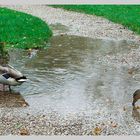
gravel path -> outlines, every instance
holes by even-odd
[[[135,130],[129,133],[129,128],[125,127],[121,124],[119,124],[113,120],[106,120],[98,122],[94,122],[94,119],[92,117],[90,118],[84,114],[82,116],[78,116],[78,114],[70,114],[64,118],[55,112],[51,111],[46,114],[42,114],[38,113],[35,115],[30,114],[30,108],[26,107],[23,100],[23,105],[21,104],[20,108],[0,108],[0,135],[101,135],[138,135],[139,133],[139,127],[133,129]],[[74,12],[66,11],[62,9],[56,9],[51,7],[39,5],[37,6],[33,6],[31,5],[29,6],[7,6],[6,7],[20,11],[26,12],[41,18],[49,24],[53,30],[55,35],[63,34],[83,36],[88,37],[95,38],[99,38],[119,40],[131,40],[140,43],[140,37],[133,32],[125,28],[121,25],[113,23],[103,18]],[[129,127],[136,126],[140,126],[139,123],[131,121],[132,125]],[[16,98],[22,98],[17,95]],[[15,100],[13,98],[14,102],[15,104]],[[60,27],[60,29],[56,27]],[[136,129],[138,130],[136,133]]]
[[[90,15],[86,15],[81,13],[78,13],[57,8],[54,8],[42,5],[38,5],[34,6],[30,5],[26,6],[6,6],[9,8],[28,13],[33,15],[39,17],[45,21],[49,24],[53,25],[60,24],[69,30],[65,30],[65,33],[70,35],[74,35],[83,36],[94,38],[100,38],[111,39],[132,40],[138,42],[140,42],[140,36],[135,34],[134,32],[127,29],[121,25],[117,24],[114,23],[106,19],[99,17]],[[55,30],[54,35],[57,35],[61,33],[56,31]]]

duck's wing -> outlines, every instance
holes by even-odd
[[[5,73],[1,75],[6,79],[10,78],[10,75],[8,73]]]
[[[23,76],[23,74],[19,71],[15,69],[15,68],[10,65],[7,64],[5,67],[0,66],[0,70],[2,73],[6,73],[10,75],[10,77],[11,77],[15,79]]]
[[[23,76],[23,74],[19,71],[12,67],[13,68],[9,68],[9,72],[7,73],[9,73],[11,77],[15,78],[15,79]]]
[[[6,73],[2,74],[0,76],[0,83],[3,84],[8,84],[8,81],[10,77],[10,75]]]
[[[0,70],[0,75],[4,74],[6,72],[4,72]]]
[[[17,72],[20,72],[12,66],[8,64],[7,63],[7,67]]]
[[[16,70],[14,67],[9,64],[6,65],[6,66],[12,69]]]

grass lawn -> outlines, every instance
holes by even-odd
[[[95,15],[104,17],[116,23],[122,24],[123,25],[129,29],[134,31],[139,34],[140,34],[140,5],[52,5],[53,7],[57,8],[63,8],[67,10],[70,10],[84,13],[94,15],[95,13]]]
[[[46,23],[37,17],[35,17],[31,15],[16,11],[5,8],[0,8],[0,39],[2,42],[6,42],[6,46],[10,47],[13,46],[19,48],[35,48],[42,47],[45,41],[46,43],[48,40],[52,35],[52,31],[51,31]]]

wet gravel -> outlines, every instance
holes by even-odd
[[[47,114],[43,114],[33,115],[29,113],[27,113],[22,116],[18,116],[11,113],[6,113],[1,116],[0,123],[0,135],[101,135],[105,136],[112,135],[139,135],[140,133],[139,123],[137,121],[137,125],[136,126],[136,122],[132,121],[133,122],[129,122],[129,128],[126,127],[111,118],[109,119],[99,121],[98,123],[94,121],[94,117],[89,118],[85,115],[81,116],[77,114],[67,115],[69,116],[64,117],[58,116],[60,115],[53,111],[52,112]],[[134,126],[134,130],[127,133],[127,131]]]
[[[61,116],[57,112],[49,110],[47,114],[40,113],[32,114],[30,110],[30,106],[23,106],[25,104],[21,96],[19,97],[16,96],[12,101],[14,102],[8,106],[6,104],[2,104],[0,110],[0,135],[140,135],[140,131],[139,122],[133,119],[133,118],[127,122],[129,125],[125,126],[120,122],[127,121],[127,117],[130,118],[131,114],[124,113],[128,110],[134,114],[139,114],[139,112],[134,110],[130,106],[121,111],[121,115],[115,114],[118,115],[118,119],[114,120],[110,112],[110,115],[105,112],[99,112],[94,116],[89,116],[85,114],[68,114],[65,116]],[[76,35],[94,38],[98,38],[120,40],[130,40],[134,41],[139,44],[140,42],[140,36],[136,35],[133,31],[128,30],[121,25],[113,23],[107,20],[100,17],[92,16],[79,13],[71,12],[66,11],[62,9],[56,9],[51,7],[39,5],[37,6],[27,5],[25,6],[5,6],[7,7],[28,13],[40,17],[50,25],[54,32],[54,36],[57,35],[65,35],[63,34],[72,35]],[[122,54],[112,55],[114,54],[109,54],[105,56],[100,56],[99,59],[100,63],[103,63],[114,66],[116,65],[122,67],[127,65],[131,68],[130,73],[136,71],[139,66],[138,61],[140,57],[139,52],[135,49],[130,52],[123,54],[123,60],[122,58]],[[15,98],[20,98],[23,102],[23,104],[19,104],[18,108],[14,106],[18,102],[15,102]],[[100,119],[100,116],[104,116],[104,119]]]

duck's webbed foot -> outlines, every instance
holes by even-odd
[[[9,91],[12,92],[11,86],[9,84],[8,88],[9,86]]]

